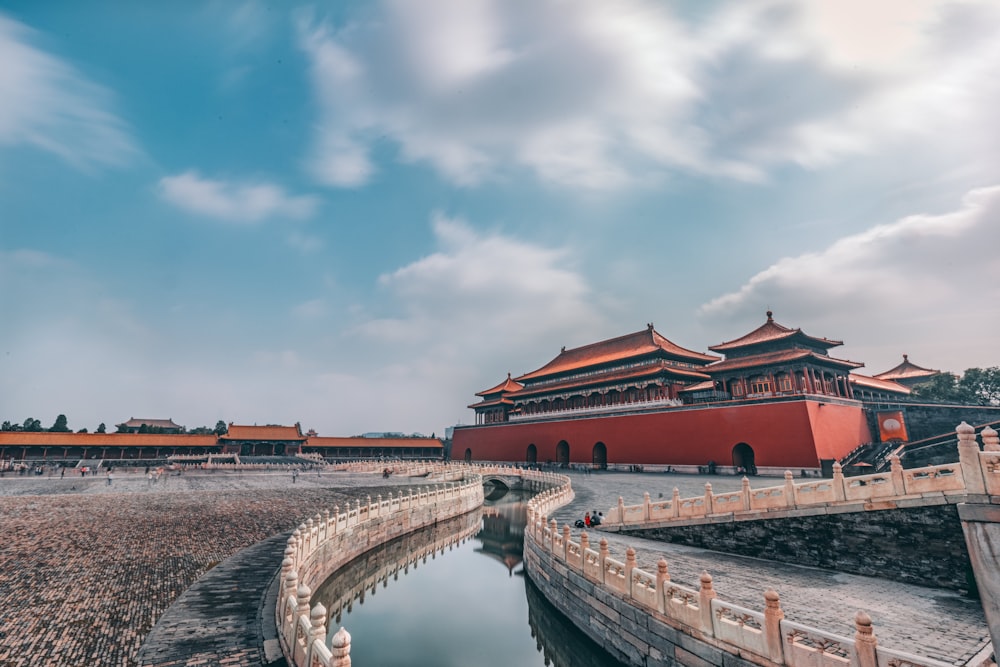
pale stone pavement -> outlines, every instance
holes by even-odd
[[[718,598],[763,612],[765,591],[770,588],[779,592],[785,618],[847,637],[854,637],[854,616],[859,609],[870,613],[879,645],[903,650],[962,666],[989,642],[989,633],[980,603],[948,591],[896,583],[884,580],[719,553],[696,548],[593,530],[588,531],[594,549],[602,536],[608,539],[611,556],[624,562],[626,547],[635,547],[639,568],[654,574],[658,560],[665,557],[672,580],[697,590],[701,572],[707,570],[712,576]],[[597,473],[588,475],[569,472],[577,499],[552,515],[562,525],[570,524],[573,540],[579,542],[580,529],[572,528],[574,520],[595,509],[606,513],[622,496],[626,505],[640,504],[647,490],[653,501],[671,497],[675,485],[683,498],[705,494],[705,482],[710,482],[715,493],[740,490],[742,477],[663,474]],[[753,488],[782,485],[783,478],[752,478]]]
[[[197,578],[232,555],[271,536],[291,529],[309,517],[360,494],[363,503],[369,486],[405,489],[412,483],[409,479],[344,473],[303,473],[293,485],[290,473],[190,473],[149,484],[142,474],[116,474],[110,487],[102,476],[83,478],[11,477],[0,480],[0,558],[0,667],[51,665],[134,665],[138,649],[160,616]],[[232,666],[261,664],[248,654],[245,661],[232,655],[220,663]],[[274,567],[281,565],[279,552]]]

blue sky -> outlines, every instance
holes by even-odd
[[[701,351],[757,327],[770,307],[780,323],[846,342],[834,355],[865,362],[867,373],[886,371],[906,353],[920,365],[951,370],[996,365],[1000,302],[1000,44],[1000,7],[990,2],[891,1],[610,2],[429,0],[418,3],[218,3],[38,2],[8,0],[0,9],[0,400],[4,419],[39,418],[47,425],[64,412],[75,429],[137,417],[169,417],[190,427],[216,422],[301,424],[330,436],[382,430],[437,433],[458,422],[471,423],[474,392],[547,363],[562,348],[639,330],[648,322],[678,344]]]

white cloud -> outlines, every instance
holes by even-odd
[[[300,45],[308,56],[321,114],[310,162],[315,178],[330,185],[354,187],[368,182],[375,172],[372,145],[387,140],[398,146],[401,161],[427,163],[456,184],[475,185],[515,169],[527,169],[546,182],[598,191],[657,181],[656,176],[675,170],[758,181],[783,164],[818,169],[858,154],[911,148],[914,140],[934,141],[946,137],[959,160],[994,161],[989,149],[1000,137],[988,116],[1000,101],[1000,42],[987,36],[1000,30],[1000,11],[986,3],[900,0],[874,7],[861,0],[823,0],[812,3],[771,0],[728,3],[695,20],[672,14],[669,6],[650,0],[576,2],[571,13],[557,0],[523,4],[432,0],[418,4],[386,1],[375,18],[338,27],[308,19],[300,21]]]
[[[294,196],[287,194],[282,187],[268,183],[237,183],[203,178],[195,171],[188,171],[177,175],[161,178],[158,187],[159,193],[165,200],[182,209],[201,215],[231,222],[244,223],[256,223],[268,218],[282,218],[303,219],[312,216],[318,205],[318,198],[311,196]]]
[[[88,168],[98,165],[117,165],[125,162],[137,151],[124,123],[111,110],[111,95],[105,88],[90,81],[70,64],[31,45],[35,36],[31,30],[19,23],[0,14],[0,101],[0,145],[27,145],[54,154],[79,168]]]
[[[923,353],[922,364],[962,371],[965,367],[997,365],[995,333],[1000,324],[1000,235],[1000,185],[968,192],[959,210],[939,215],[914,215],[843,238],[820,251],[782,259],[749,279],[740,289],[714,299],[700,308],[700,314],[718,328],[738,332],[751,329],[769,306],[774,309],[778,320],[789,326],[799,326],[816,335],[845,339],[872,371],[883,370],[903,351]]]

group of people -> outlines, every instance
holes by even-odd
[[[598,526],[603,522],[603,512],[598,512],[596,509],[591,512],[586,512],[583,519],[579,519],[575,522],[576,528],[586,528]]]

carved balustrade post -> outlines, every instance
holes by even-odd
[[[985,494],[986,490],[979,453],[979,447],[975,435],[975,429],[964,421],[957,427],[959,457],[967,493],[981,495]]]
[[[585,553],[588,548],[589,550],[589,537],[586,532],[582,532],[580,536],[580,541],[581,553],[584,557],[584,564],[585,562]]]
[[[305,583],[300,583],[297,589],[297,605],[294,618],[294,626],[297,630],[300,618],[308,617],[310,613],[310,609],[309,604],[311,596],[311,590]],[[293,637],[298,635],[293,633]]]
[[[324,539],[329,539],[331,533],[330,529],[331,523],[331,514],[328,508],[323,513]]]
[[[745,475],[742,479],[741,497],[743,509],[746,510],[751,510],[751,492],[750,481]]]
[[[902,465],[898,455],[894,454],[889,456],[891,479],[894,492],[894,495],[899,496],[906,495],[905,482]]]
[[[548,521],[546,513],[542,513],[538,524],[536,528],[536,539],[541,545],[544,549],[544,528],[548,525]]]
[[[855,640],[855,650],[859,667],[878,667],[876,653],[877,639],[874,634],[870,616],[866,613],[862,611],[858,611],[855,618],[856,629]]]
[[[833,463],[833,489],[836,501],[842,501],[846,500],[846,492],[845,483],[842,466],[838,460]]]
[[[558,530],[557,520],[553,519],[550,522],[550,552],[555,553]]]
[[[566,524],[563,529],[563,560],[567,562],[569,561],[569,548],[571,531],[570,526]]]
[[[312,610],[310,614],[310,630],[307,640],[306,661],[306,665],[310,665],[314,664],[313,657],[315,642],[325,643],[326,632],[326,623],[327,609],[319,602]]]
[[[650,521],[650,496],[649,492],[644,492],[643,499],[643,521],[646,522]]]
[[[622,496],[619,496],[617,505],[618,509],[618,516],[620,524],[624,524],[625,513],[624,510],[624,501]]]
[[[1000,451],[1000,436],[996,430],[991,427],[986,427],[981,432],[981,436],[983,444],[983,451],[994,452]]]
[[[703,571],[700,577],[699,606],[702,624],[702,631],[714,637],[714,629],[712,620],[711,601],[716,597],[716,593],[713,587],[712,578],[707,571]]]
[[[351,641],[351,636],[342,626],[334,635],[331,639],[330,649],[332,654],[330,667],[351,667],[350,649]]]
[[[298,576],[296,571],[292,569],[285,575],[284,586],[281,603],[283,614],[284,612],[288,596],[296,593],[298,586]]]
[[[636,566],[636,553],[634,547],[628,547],[626,550],[625,575],[626,581],[626,589],[629,596],[634,598],[632,587],[632,572]]]
[[[793,473],[787,469],[784,474],[784,493],[787,507],[795,507],[796,503],[795,490],[795,485],[793,479]]]
[[[382,517],[382,504],[383,498],[381,494],[377,494],[377,498],[376,505],[377,509],[376,516]]]
[[[784,617],[784,613],[780,606],[779,594],[773,590],[767,590],[765,594],[764,629],[766,645],[769,659],[778,664],[783,663],[783,645],[780,627],[780,622]]]
[[[680,495],[678,487],[674,487],[672,494],[671,506],[673,518],[679,518],[680,512]]]
[[[704,515],[714,514],[713,501],[713,496],[712,487],[711,483],[705,483],[704,506]]]
[[[311,553],[314,549],[316,540],[315,539],[315,526],[312,518],[308,518],[305,524],[305,529],[304,533],[306,537],[306,552]]]
[[[666,612],[664,592],[665,584],[670,581],[670,576],[668,570],[668,562],[662,557],[657,564],[656,589],[657,609],[661,614]]]
[[[599,554],[600,576],[599,580],[602,585],[604,584],[606,579],[605,572],[606,561],[609,556],[609,551],[607,539],[602,537],[599,544]]]

